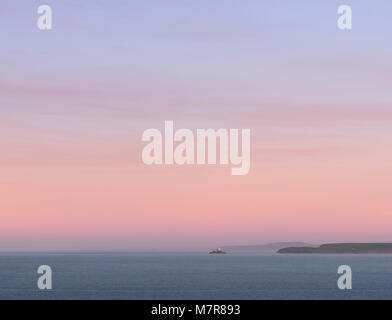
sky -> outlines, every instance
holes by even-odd
[[[388,0],[307,0],[289,1],[231,0],[107,1],[1,0],[0,9],[0,250],[145,250],[175,248],[200,248],[239,244],[254,244],[277,241],[336,242],[392,241],[392,90],[392,21],[392,2]],[[142,132],[149,128],[164,129],[164,120],[174,120],[174,128],[251,128],[251,169],[247,176],[231,176],[229,166],[147,166],[142,161]],[[50,5],[53,11],[53,30],[43,31],[37,28],[37,7],[42,4]],[[337,28],[337,7],[343,4],[352,5],[353,29],[345,32]]]

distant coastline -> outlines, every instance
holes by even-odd
[[[249,245],[228,245],[220,247],[225,251],[231,253],[275,253],[279,250],[283,248],[290,247],[317,247],[318,245],[311,244],[303,242],[274,242],[272,243],[263,244]]]
[[[247,245],[227,245],[211,251],[212,248],[174,248],[128,250],[124,249],[112,250],[105,249],[99,250],[56,250],[28,251],[24,250],[18,251],[0,251],[1,255],[39,254],[68,255],[114,255],[118,254],[122,255],[135,254],[186,254],[190,253],[199,254],[203,254],[207,253],[214,254],[228,253],[233,254],[319,254],[392,254],[392,243],[340,243],[312,244],[301,242],[274,242],[274,243]]]
[[[331,244],[324,244],[318,247],[288,247],[279,249],[276,253],[285,254],[392,254],[392,243],[333,243]]]

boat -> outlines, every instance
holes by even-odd
[[[217,248],[217,249],[210,252],[208,253],[211,254],[225,254],[227,253],[220,248]]]

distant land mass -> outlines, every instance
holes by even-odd
[[[319,245],[314,245],[302,242],[277,242],[275,243],[264,244],[254,245],[240,245],[224,246],[220,247],[225,251],[231,253],[275,253],[276,251],[286,247],[316,247]]]
[[[286,254],[392,254],[392,243],[333,243],[331,244],[324,244],[318,247],[302,246],[291,246],[279,249],[278,249],[277,253]]]

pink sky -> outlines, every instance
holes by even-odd
[[[368,17],[366,3],[358,2],[356,22],[367,16],[366,25],[356,24],[351,33],[341,33],[328,13],[337,11],[334,4],[324,4],[324,10],[301,1],[286,6],[255,2],[244,8],[229,0],[224,7],[208,2],[187,7],[176,1],[168,5],[139,3],[130,8],[125,3],[121,11],[102,3],[76,10],[78,2],[70,1],[56,6],[55,29],[48,33],[39,32],[28,12],[36,12],[33,3],[19,9],[13,1],[6,2],[8,15],[19,21],[12,29],[0,28],[4,49],[0,53],[0,250],[136,250],[213,247],[235,244],[253,244],[277,241],[336,242],[392,241],[392,108],[390,55],[390,19],[386,12]],[[173,120],[175,128],[251,128],[252,156],[250,173],[245,176],[230,176],[230,166],[145,166],[141,160],[143,130],[150,128],[163,129],[165,120]],[[117,17],[104,29],[101,23],[103,17]]]
[[[1,199],[0,206],[1,217],[0,236],[2,250],[86,249],[111,249],[138,250],[174,248],[212,247],[227,244],[242,244],[298,240],[318,243],[330,241],[388,241],[392,223],[392,212],[390,197],[392,171],[391,166],[392,152],[387,147],[390,140],[389,113],[381,108],[374,113],[365,107],[343,121],[344,112],[331,109],[322,113],[298,108],[296,112],[264,112],[259,125],[253,116],[245,116],[241,119],[242,127],[252,129],[252,155],[251,170],[248,176],[230,176],[230,166],[145,166],[141,160],[141,131],[131,127],[127,117],[87,114],[37,115],[32,112],[21,128],[20,117],[10,111],[7,121],[2,121]],[[174,122],[175,128],[202,125],[202,119],[191,122],[185,118]],[[163,129],[163,123],[152,115],[149,125]],[[67,96],[53,98],[61,101]],[[236,123],[234,118],[227,123]]]

